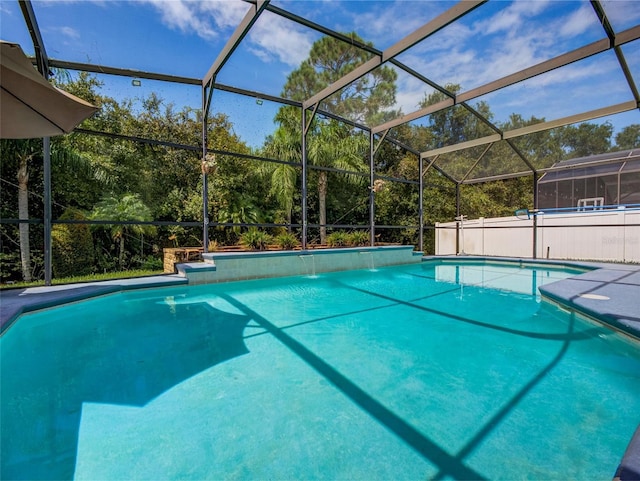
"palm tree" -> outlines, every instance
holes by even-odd
[[[292,165],[270,163],[264,162],[260,167],[261,174],[268,179],[270,186],[269,195],[273,197],[283,210],[289,230],[292,222],[293,201],[297,186],[298,173]],[[281,126],[267,142],[265,149],[265,155],[272,158],[292,162],[301,162],[301,138],[298,130]]]
[[[352,130],[333,120],[326,122],[320,122],[308,141],[308,159],[311,164],[320,167],[345,170],[355,172],[363,172],[365,165],[361,154],[365,143],[364,135],[355,134]],[[318,170],[318,204],[321,243],[325,244],[327,235],[326,228],[326,202],[328,187],[328,170]],[[360,176],[346,175],[353,184],[361,184],[365,178]]]
[[[152,215],[150,210],[141,200],[139,194],[132,194],[128,193],[120,196],[110,195],[105,197],[93,210],[89,217],[93,220],[106,220],[119,222],[128,221],[132,221],[147,222],[152,220]],[[119,243],[119,265],[120,269],[124,269],[125,237],[128,234],[140,235],[143,234],[153,235],[155,232],[155,226],[150,225],[128,224],[109,224],[111,225],[99,226],[109,228],[111,236],[114,241]]]
[[[30,180],[32,176],[33,164],[42,163],[43,147],[41,139],[3,139],[0,150],[2,161],[7,166],[7,170],[15,169],[18,189],[17,201],[18,219],[22,221],[26,221],[30,218],[29,210]],[[109,185],[111,180],[106,173],[84,156],[79,154],[70,147],[56,142],[52,142],[51,149],[51,162],[52,166],[77,175],[81,175],[83,179],[93,179],[102,185]],[[21,222],[18,226],[22,277],[24,281],[30,282],[32,278],[30,235],[30,225],[26,222]]]
[[[360,172],[364,170],[365,165],[362,161],[362,154],[368,144],[364,135],[359,135],[345,125],[333,120],[317,119],[308,131],[307,154],[308,163],[314,166]],[[299,120],[295,110],[289,107],[282,107],[275,119],[280,125],[265,147],[265,152],[282,160],[301,162],[301,132]],[[269,171],[271,182],[271,193],[278,200],[290,219],[296,185],[297,171],[291,165],[278,164]],[[328,170],[318,170],[318,204],[321,244],[326,242],[326,203],[328,188]],[[364,180],[359,176],[347,176],[356,185]]]

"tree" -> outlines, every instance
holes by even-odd
[[[152,220],[151,210],[142,202],[138,194],[125,194],[120,196],[111,195],[104,198],[94,209],[89,217],[92,220],[106,220],[118,222],[127,221],[135,221],[146,222]],[[128,224],[113,224],[104,226],[110,229],[112,239],[119,243],[119,265],[120,269],[124,269],[125,245],[125,239],[126,235],[131,234],[140,235],[145,233],[151,235],[155,232],[155,226],[150,225]]]
[[[290,107],[282,107],[275,120],[281,123],[274,135],[267,139],[263,152],[267,157],[292,162],[301,162],[301,136],[299,115],[296,115],[299,111]],[[292,216],[295,194],[297,190],[297,170],[290,164],[268,162],[260,165],[260,173],[270,184],[269,196],[275,199],[282,209],[286,223],[290,225],[292,221]]]
[[[349,33],[355,44],[349,44],[331,37],[324,37],[313,44],[308,58],[288,78],[282,93],[284,97],[304,101],[341,78],[372,57],[369,53],[355,45],[364,41],[355,33]],[[321,103],[321,108],[356,122],[374,124],[399,116],[401,112],[392,110],[395,100],[397,74],[390,67],[381,67],[353,82]],[[323,168],[349,170],[359,172],[364,170],[363,155],[368,144],[365,136],[348,126],[334,120],[320,119],[316,116],[307,134],[308,163]],[[279,127],[264,149],[284,160],[300,161],[301,146],[300,141],[302,135],[299,118],[290,107],[282,107],[276,117]],[[292,188],[295,184],[292,168],[281,168],[272,171],[272,192],[287,213],[291,213],[292,205],[284,200],[291,197]],[[317,169],[318,208],[321,243],[326,241],[327,198],[329,176],[327,170]],[[363,178],[351,176],[352,181],[361,183]]]
[[[52,266],[55,277],[65,277],[75,275],[85,275],[91,273],[93,267],[94,257],[94,251],[93,242],[90,230],[87,224],[74,223],[70,224],[55,224],[52,228]],[[68,208],[59,219],[62,220],[84,221],[88,219],[82,212],[76,209]]]
[[[622,129],[615,137],[616,146],[618,150],[627,150],[631,149],[640,148],[640,124],[632,124]]]
[[[319,122],[308,142],[308,157],[311,164],[320,167],[360,172],[364,170],[364,164],[361,159],[364,145],[367,140],[363,135],[354,134],[348,127],[333,120],[326,122]],[[328,175],[328,170],[317,170],[318,209],[320,229],[320,240],[323,245],[326,241]],[[354,184],[362,183],[363,178],[359,176],[347,176]]]
[[[354,43],[347,43],[329,36],[324,37],[314,43],[306,60],[288,76],[282,94],[286,98],[301,101],[306,100],[349,73],[372,57],[367,51],[354,45],[366,43],[355,33],[346,34]],[[397,73],[391,68],[386,66],[377,69],[357,80],[322,102],[321,108],[352,121],[374,125],[399,116],[401,112],[391,109],[395,103]],[[371,42],[367,46],[374,46]]]
[[[609,151],[611,147],[611,139],[613,131],[612,123],[606,122],[600,125],[589,123],[583,123],[577,126],[570,125],[559,129],[559,137],[565,151],[569,157],[583,157],[605,153]]]
[[[470,140],[495,133],[487,124],[465,107],[460,105],[456,105],[430,114],[428,120],[431,133],[432,145],[424,146],[430,148],[438,148]],[[435,91],[424,97],[420,104],[421,109],[450,98],[440,91]],[[487,102],[482,101],[475,105],[474,109],[489,121],[494,117]],[[456,94],[461,90],[461,86],[456,84],[446,84],[445,89],[452,94]]]
[[[26,140],[24,141],[18,141],[13,144],[15,148],[15,155],[18,161],[18,167],[16,176],[18,184],[18,220],[25,221],[29,220],[29,164],[36,155],[41,155],[42,151],[42,142],[37,140]],[[31,265],[31,255],[29,235],[29,224],[22,221],[19,225],[20,253],[22,272],[22,277],[25,282],[29,282],[32,280]]]

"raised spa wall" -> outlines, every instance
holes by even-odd
[[[293,251],[229,252],[218,252],[206,253],[202,255],[204,262],[196,263],[184,263],[176,265],[178,274],[187,278],[190,284],[198,284],[262,278],[304,275],[315,275],[325,272],[361,269],[374,269],[380,267],[422,262],[422,252],[413,252],[413,246],[380,246],[370,247]]]

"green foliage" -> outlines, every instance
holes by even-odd
[[[275,243],[281,248],[285,250],[293,250],[298,244],[298,239],[294,234],[287,232],[279,234],[275,238]]]
[[[147,222],[152,220],[151,210],[141,201],[139,194],[124,194],[120,196],[111,195],[104,197],[102,201],[95,207],[90,216],[91,220],[105,220],[117,222],[128,221],[134,221]],[[154,235],[156,231],[155,226],[146,224],[131,224],[113,223],[115,224],[97,225],[96,229],[109,229],[111,236],[114,241],[119,242],[119,266],[122,270],[124,266],[125,252],[125,237],[128,235]]]
[[[254,228],[250,228],[249,230],[241,235],[240,241],[243,246],[250,249],[255,250],[266,250],[267,246],[273,241],[273,238],[267,233],[261,230]]]
[[[141,269],[147,271],[163,271],[163,260],[157,257],[153,256],[147,256],[145,260],[141,263]]]
[[[370,236],[369,232],[365,231],[353,231],[355,232],[348,233],[346,237],[346,242],[348,246],[358,247],[359,246],[366,246],[370,244]]]
[[[331,247],[343,247],[348,245],[349,241],[348,234],[342,231],[336,231],[329,234],[326,239],[326,244]]]
[[[329,36],[322,37],[313,44],[308,57],[300,66],[289,75],[282,93],[282,97],[303,101],[341,78],[371,58],[371,54],[353,44],[366,44],[355,32],[344,34],[352,39],[352,43],[347,43]],[[395,103],[397,73],[391,67],[383,66],[357,80],[336,94],[321,102],[321,108],[351,120],[372,125],[376,125],[386,120],[397,117],[400,112],[389,110]]]
[[[613,131],[612,123],[606,122],[600,125],[588,123],[582,123],[577,126],[570,125],[566,126],[559,130],[558,135],[560,141],[564,149],[568,154],[569,157],[582,157],[604,153],[609,151],[611,147],[611,138]]]
[[[93,241],[89,226],[85,224],[54,224],[52,228],[52,268],[54,277],[66,277],[74,275],[85,275],[92,272],[94,261],[94,250]],[[81,211],[71,208],[67,208],[59,220],[84,221],[88,220]]]
[[[618,150],[626,150],[631,149],[640,148],[640,124],[633,124],[624,128],[617,134],[615,138],[616,146]]]
[[[13,282],[21,277],[21,273],[20,256],[19,252],[16,251],[12,252],[0,252],[0,283]]]

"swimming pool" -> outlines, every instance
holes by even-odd
[[[607,328],[592,323],[540,301],[536,287],[574,274],[560,270],[496,265],[417,265],[289,278],[125,292],[23,316],[0,338],[2,479],[564,479],[610,479],[640,418],[640,350],[638,344]]]

